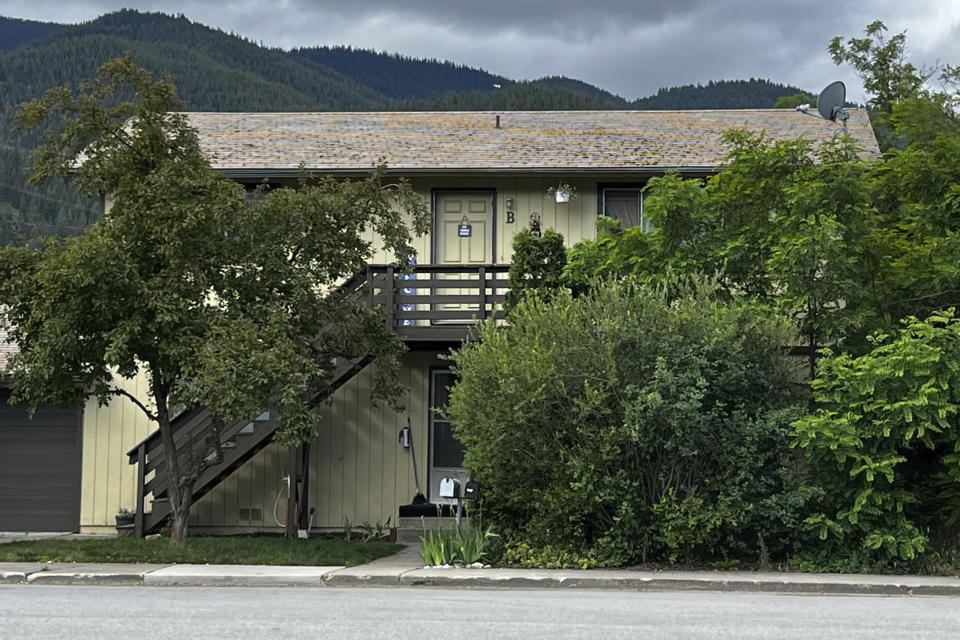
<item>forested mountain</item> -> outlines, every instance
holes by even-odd
[[[51,70],[41,64],[33,67],[38,84],[50,80],[51,73],[67,77],[54,82],[73,81],[91,76],[87,67],[94,69],[105,60],[129,49],[139,64],[157,72],[169,71],[189,109],[238,110],[242,109],[345,110],[381,108],[385,97],[364,85],[331,69],[308,61],[294,59],[286,51],[261,47],[249,40],[195,23],[182,16],[121,10],[88,23],[63,27],[12,51],[33,59],[60,55],[62,70]]]
[[[586,94],[597,100],[610,105],[615,108],[633,108],[629,102],[620,96],[611,93],[595,86],[582,81],[561,76],[551,76],[538,79],[538,81],[549,85],[562,87],[568,90],[574,91]]]
[[[779,96],[795,94],[801,90],[761,80],[715,82],[660,90],[657,95],[631,102],[580,80],[554,76],[532,81],[516,81],[478,69],[439,60],[423,60],[347,47],[320,46],[289,51],[264,47],[246,38],[202,25],[181,16],[121,10],[78,25],[62,25],[0,17],[0,244],[46,236],[78,233],[96,217],[100,205],[75,193],[63,180],[38,186],[26,184],[29,150],[38,140],[38,133],[26,137],[13,131],[9,108],[56,85],[72,85],[92,77],[103,61],[129,52],[138,64],[157,73],[170,73],[188,109],[219,111],[422,110],[658,109],[771,107]]]
[[[708,109],[733,109],[773,107],[779,97],[801,92],[797,88],[772,82],[768,80],[752,78],[748,80],[731,80],[712,81],[704,85],[687,85],[661,89],[653,96],[636,100],[631,104],[631,108],[655,110]]]
[[[63,27],[60,25],[0,16],[0,52],[9,51],[25,43],[39,39]]]
[[[282,50],[264,48],[242,38],[192,22],[183,17],[121,11],[84,24],[57,26],[0,18],[0,29],[12,32],[11,40],[20,43],[0,55],[0,144],[0,244],[8,244],[20,237],[30,239],[52,234],[76,234],[97,217],[99,204],[76,194],[61,181],[35,186],[27,183],[28,149],[36,143],[38,135],[22,136],[13,131],[8,109],[54,85],[72,85],[94,76],[101,62],[130,52],[138,64],[157,73],[170,72],[188,109],[229,111],[310,110],[357,110],[387,108],[389,99],[370,88],[331,69],[306,60],[296,60]]]
[[[531,81],[517,81],[492,90],[461,92],[451,92],[435,95],[427,99],[400,101],[396,107],[405,110],[576,110],[621,109],[629,108],[629,103],[621,99],[601,91],[581,91],[553,82],[549,78]]]
[[[512,80],[480,70],[446,61],[416,59],[403,56],[347,47],[314,47],[294,49],[288,54],[296,59],[307,60],[323,65],[362,82],[384,95],[396,99],[420,99],[448,92],[464,92],[495,89],[494,85],[508,86]]]

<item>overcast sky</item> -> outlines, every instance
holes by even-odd
[[[848,99],[862,102],[865,96],[849,70],[833,66],[825,49],[832,36],[856,37],[871,20],[882,19],[892,33],[907,30],[910,60],[928,65],[940,62],[960,64],[960,0],[658,0],[358,0],[341,2],[330,0],[175,0],[116,3],[92,0],[4,0],[0,6],[1,15],[46,21],[77,22],[123,7],[185,14],[189,19],[244,35],[269,46],[349,45],[412,56],[450,60],[516,79],[531,79],[547,75],[564,75],[589,82],[630,99],[650,95],[661,87],[728,79],[761,77],[815,91],[839,78],[848,84]]]

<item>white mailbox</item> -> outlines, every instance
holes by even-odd
[[[459,497],[459,493],[460,485],[459,481],[454,478],[448,476],[442,478],[439,485],[439,496],[442,498],[455,498]]]

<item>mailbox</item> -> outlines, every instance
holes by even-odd
[[[465,499],[476,499],[479,497],[479,493],[480,487],[479,482],[473,479],[468,480],[463,487],[463,493],[462,497]]]
[[[442,498],[460,498],[460,484],[458,480],[450,477],[445,477],[441,479],[439,486],[439,496]]]

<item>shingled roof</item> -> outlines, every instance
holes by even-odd
[[[397,173],[614,173],[667,170],[712,171],[722,162],[728,148],[719,140],[723,131],[745,127],[779,141],[803,136],[818,144],[842,130],[843,125],[793,110],[775,109],[745,110],[660,111],[421,112],[227,113],[188,113],[189,123],[199,131],[202,147],[213,167],[235,177],[295,174],[301,164],[312,171],[343,175],[367,172],[381,163]],[[848,129],[867,157],[879,156],[879,149],[865,110],[849,109]]]

